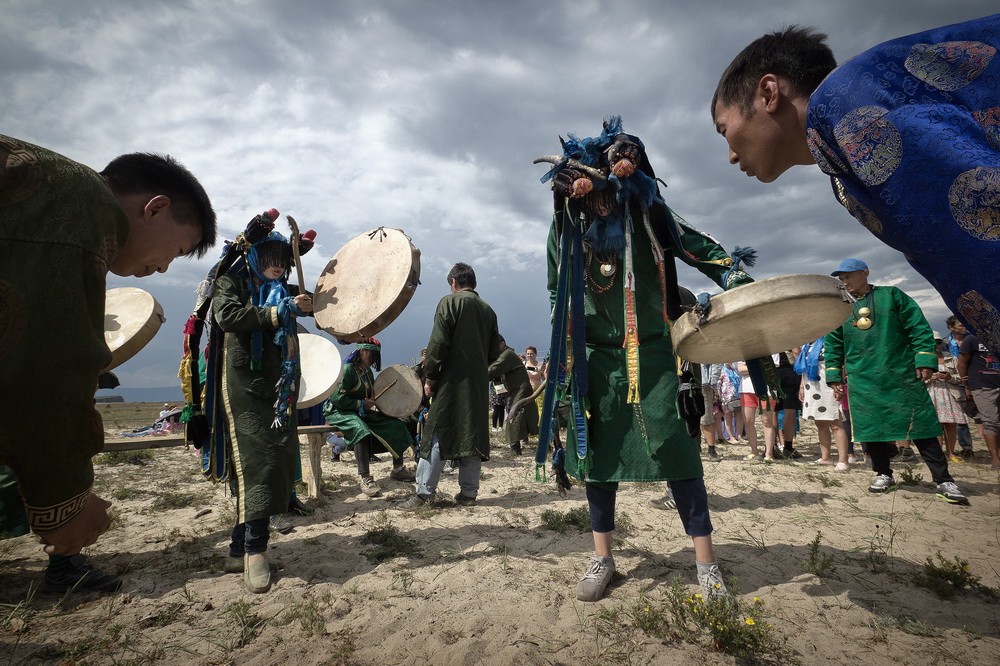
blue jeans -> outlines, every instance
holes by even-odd
[[[231,557],[241,558],[246,554],[256,554],[266,552],[269,539],[269,518],[264,517],[237,524],[233,529],[229,551]]]
[[[440,456],[440,446],[436,433],[432,442],[429,459],[420,458],[415,475],[416,479],[416,494],[423,499],[428,500],[434,497],[443,470],[444,462]],[[470,498],[476,498],[478,493],[482,462],[479,455],[460,458],[458,462],[458,480],[463,495]]]

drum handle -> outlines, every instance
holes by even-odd
[[[841,293],[842,300],[847,303],[856,303],[857,299],[847,290],[846,285],[841,283],[837,285],[837,286]]]
[[[373,402],[377,402],[377,400],[381,397],[398,382],[398,379],[394,380],[374,397],[372,399]]]
[[[291,215],[286,215],[291,231],[291,245],[293,258],[296,268],[300,295],[306,293],[303,270],[302,268],[299,250],[299,230],[296,222]]]

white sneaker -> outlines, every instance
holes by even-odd
[[[882,474],[878,474],[868,489],[870,493],[880,494],[894,491],[898,488],[892,476]]]
[[[706,600],[725,596],[728,592],[720,570],[717,565],[713,565],[704,572],[698,572],[699,585],[701,586],[703,596]]]
[[[578,583],[576,590],[577,598],[582,601],[596,601],[602,598],[606,588],[613,576],[616,568],[612,557],[591,557],[588,566],[584,575]]]
[[[969,500],[960,491],[954,482],[943,482],[937,485],[937,497],[953,504],[970,505]]]

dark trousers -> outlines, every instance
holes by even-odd
[[[266,552],[269,538],[269,519],[264,517],[237,524],[233,529],[229,553],[231,557],[241,557],[245,554],[256,554]]]
[[[931,473],[934,483],[939,483],[953,481],[948,469],[947,461],[937,438],[924,438],[912,440]],[[890,464],[890,459],[898,453],[898,449],[894,442],[867,442],[867,452],[871,458],[872,468],[876,473],[892,477],[893,473]]]
[[[492,412],[492,427],[498,428],[503,426],[506,406],[505,404],[494,405]]]
[[[709,514],[706,489],[703,478],[668,481],[686,534],[692,537],[710,536],[713,530]],[[614,514],[617,489],[617,483],[588,483],[586,488],[592,531],[601,533],[614,531]]]
[[[358,473],[360,477],[365,478],[371,476],[370,469],[370,461],[372,454],[372,442],[373,438],[370,435],[365,437],[356,444],[354,450],[357,463]],[[393,457],[393,468],[399,467],[404,464],[402,457],[397,458]]]

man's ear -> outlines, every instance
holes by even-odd
[[[143,217],[146,219],[150,219],[154,217],[158,214],[167,210],[171,206],[171,201],[169,197],[161,194],[155,196],[146,203],[143,210]]]
[[[768,73],[762,76],[758,84],[756,93],[756,97],[763,100],[763,109],[769,113],[773,113],[777,111],[779,107],[782,95],[779,80],[776,75]]]

